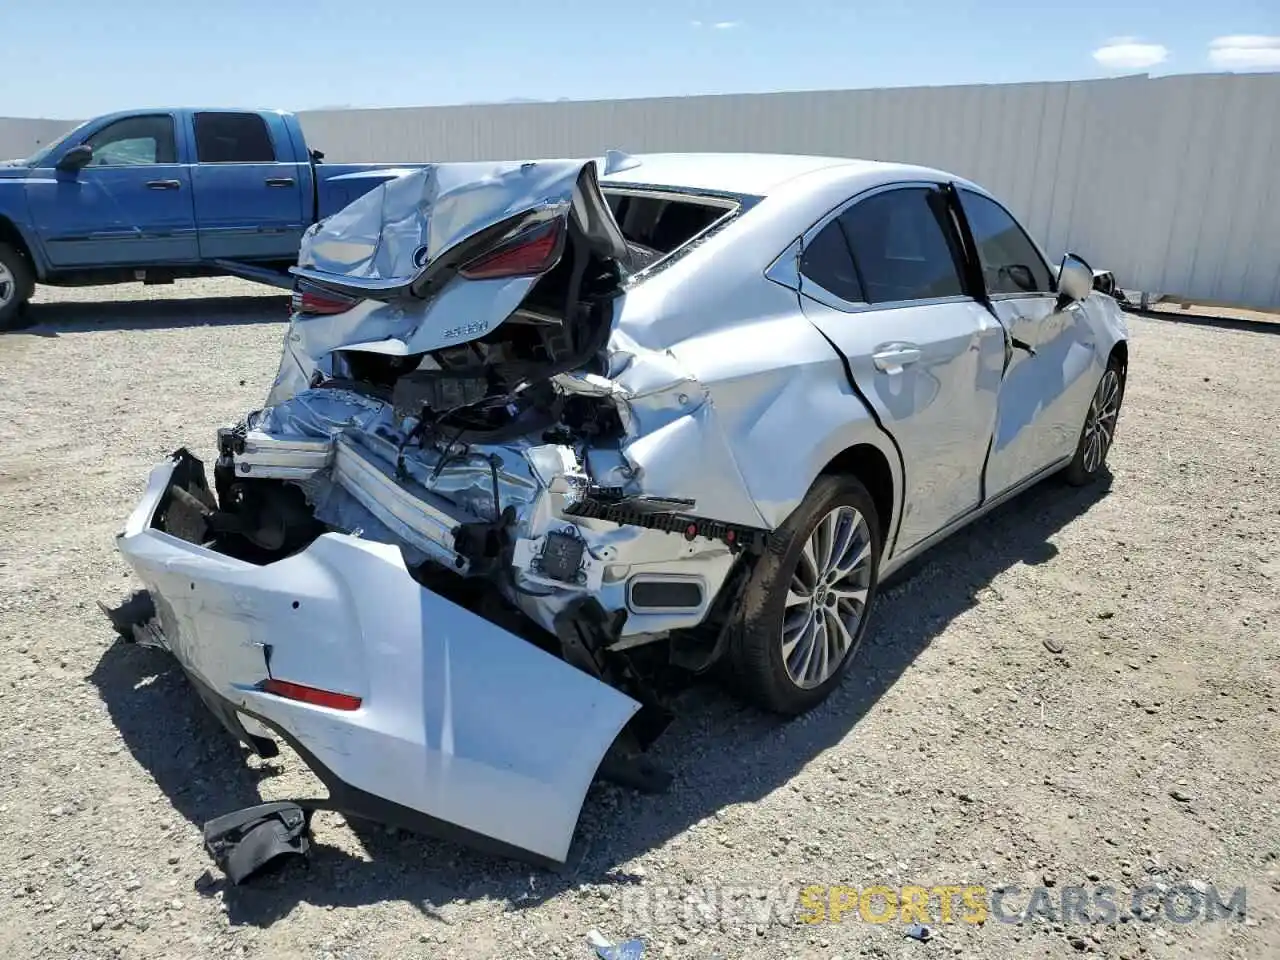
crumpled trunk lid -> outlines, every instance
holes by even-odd
[[[268,402],[277,403],[301,389],[336,350],[406,357],[460,346],[487,336],[516,313],[540,281],[585,258],[626,271],[632,254],[599,187],[595,160],[552,160],[548,161],[437,164],[385,183],[309,230],[302,243],[295,285],[359,301],[359,307],[330,316],[295,316],[278,380]],[[533,270],[463,275],[461,271],[481,258],[517,245],[542,230],[557,234],[550,261]],[[551,317],[552,325],[566,322],[568,317]]]
[[[628,256],[628,247],[599,188],[595,161],[553,160],[532,162],[487,162],[436,164],[385,183],[309,230],[302,242],[296,276],[351,295],[386,300],[412,293],[422,296],[425,279],[499,244],[508,230],[517,230],[530,218],[571,217],[597,253],[622,260]],[[537,276],[525,279],[531,287]]]

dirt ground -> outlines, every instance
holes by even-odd
[[[679,719],[654,750],[677,778],[663,797],[595,786],[585,807],[574,857],[562,873],[535,871],[443,843],[319,815],[313,861],[231,889],[201,851],[200,824],[246,803],[310,792],[312,780],[295,756],[249,760],[205,712],[166,655],[117,642],[94,602],[118,600],[136,586],[112,543],[154,463],[182,444],[211,459],[214,429],[261,403],[276,366],[287,302],[229,280],[41,293],[30,330],[0,336],[0,868],[0,950],[12,958],[587,958],[592,927],[614,940],[644,937],[646,958],[777,958],[1272,957],[1280,951],[1280,334],[1133,317],[1130,380],[1108,484],[1077,492],[1050,481],[955,537],[881,597],[866,645],[845,685],[816,713],[788,725],[760,715],[707,685],[683,692]],[[980,925],[958,907],[948,924],[932,906],[929,942],[910,938],[900,916],[881,924],[883,893],[862,904],[845,888],[1010,888]],[[1087,924],[1060,903],[1064,891],[1110,887],[1121,910],[1113,923]],[[1186,923],[1196,891],[1237,905],[1228,917]],[[1153,890],[1154,920],[1128,917],[1133,887]]]

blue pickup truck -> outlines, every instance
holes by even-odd
[[[295,263],[303,230],[384,182],[424,165],[323,164],[323,154],[307,146],[299,120],[288,112],[215,109],[160,109],[116,113],[87,121],[25,160],[0,162],[0,329],[16,326],[36,283],[69,286],[135,281],[161,283],[192,276],[235,275],[288,287],[287,267]]]

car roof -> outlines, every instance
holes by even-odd
[[[924,168],[899,164],[848,158],[764,153],[664,153],[632,155],[622,169],[606,174],[600,178],[601,186],[630,184],[732,194],[763,198],[789,182],[820,170],[847,175],[850,179],[882,180],[909,179],[923,172]],[[940,178],[948,178],[946,174],[929,170]]]

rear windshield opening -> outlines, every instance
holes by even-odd
[[[730,200],[679,196],[649,192],[605,189],[604,194],[625,239],[634,246],[649,254],[646,259],[650,262],[672,253],[709,229],[719,221],[730,218],[739,206]]]

